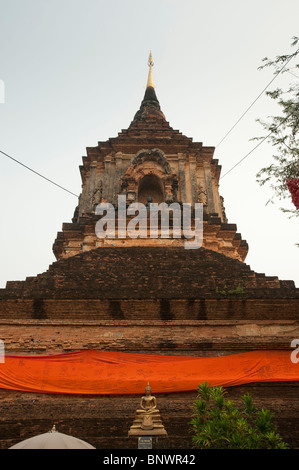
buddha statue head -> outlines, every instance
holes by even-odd
[[[149,381],[145,389],[145,393],[147,396],[151,395],[151,388],[149,384]]]

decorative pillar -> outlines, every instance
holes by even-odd
[[[206,184],[207,196],[207,201],[208,209],[209,213],[215,213],[215,208],[213,196],[213,190],[212,183],[210,166],[208,163],[204,163],[204,171]]]
[[[190,155],[189,158],[190,168],[191,188],[192,200],[192,204],[194,204],[198,202],[198,196],[199,198],[198,191],[197,179],[196,170],[196,157],[192,155]]]
[[[121,178],[122,170],[122,162],[123,156],[122,152],[117,152],[115,156],[115,169],[114,176],[113,193],[112,200],[114,205],[118,204],[117,203],[117,199],[119,186],[119,182]]]
[[[178,170],[180,182],[181,202],[185,202],[187,201],[186,190],[186,186],[185,169],[186,155],[182,153],[179,153],[178,156],[178,163],[179,161]]]
[[[105,201],[109,201],[110,197],[109,191],[110,187],[111,171],[111,167],[112,159],[111,155],[109,155],[105,157],[104,162],[104,170],[103,189],[103,200]]]

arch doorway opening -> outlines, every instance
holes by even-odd
[[[151,174],[145,176],[140,180],[138,188],[138,202],[145,204],[148,202],[157,203],[159,204],[164,201],[164,191],[163,184],[160,178],[155,175]]]

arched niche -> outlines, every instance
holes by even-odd
[[[158,176],[154,174],[148,174],[139,180],[138,189],[138,202],[145,204],[149,201],[153,203],[157,203],[159,204],[165,200],[164,191],[164,184]]]
[[[171,172],[171,168],[163,152],[159,149],[147,150],[142,149],[132,159],[130,164],[120,181],[120,190],[121,194],[126,194],[128,203],[139,201],[145,205],[148,201],[149,196],[153,203],[170,202],[176,200],[178,178]]]

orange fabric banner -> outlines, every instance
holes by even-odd
[[[217,385],[228,387],[254,382],[293,381],[299,381],[299,364],[291,362],[291,351],[257,351],[218,357],[206,357],[172,356],[84,350],[65,354],[54,355],[26,356],[5,355],[5,362],[0,364],[0,388],[30,392],[76,394],[143,394],[146,385],[149,380],[153,393],[160,393],[179,392],[197,390],[198,385],[206,381],[212,386]]]

